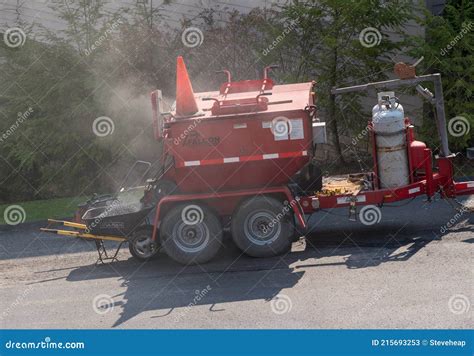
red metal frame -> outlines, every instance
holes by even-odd
[[[373,173],[373,179],[374,189],[379,189],[380,185],[379,181],[378,168],[378,158],[376,144],[376,137],[374,129],[373,131],[373,126],[371,121],[369,121],[368,126],[367,126],[370,133],[370,142],[372,146],[373,168],[374,166]]]
[[[386,203],[391,203],[424,195],[431,199],[436,192],[440,192],[443,198],[451,198],[461,195],[474,195],[474,181],[462,182],[454,182],[452,160],[454,156],[436,158],[437,170],[433,171],[433,164],[432,151],[427,148],[423,149],[423,160],[418,162],[419,166],[415,166],[413,162],[414,153],[411,149],[411,143],[415,141],[414,131],[409,127],[410,123],[407,118],[407,152],[410,171],[410,185],[389,189],[379,189],[377,169],[377,153],[375,147],[375,136],[373,130],[370,130],[374,159],[374,168],[373,177],[374,189],[369,191],[363,191],[356,195],[346,194],[328,196],[320,194],[295,198],[287,186],[270,187],[265,189],[259,188],[231,191],[225,191],[214,193],[203,193],[172,195],[163,198],[157,205],[154,223],[153,240],[156,239],[163,206],[179,202],[201,200],[207,203],[222,215],[231,215],[235,208],[243,197],[268,194],[282,194],[289,201],[298,201],[298,204],[291,204],[299,225],[304,229],[306,225],[304,214],[311,214],[321,209],[348,207],[352,205],[382,205]]]
[[[414,173],[415,174],[413,159],[413,154],[411,148],[411,144],[414,140],[414,133],[413,129],[414,128],[409,125],[407,125],[406,139],[408,163],[410,168],[409,175],[409,182],[412,183],[415,181]]]
[[[153,242],[156,238],[163,206],[175,203],[189,201],[202,200],[212,206],[217,207],[219,211],[230,215],[243,197],[272,194],[282,194],[290,202],[297,200],[298,204],[290,204],[301,227],[305,230],[306,226],[304,214],[311,214],[321,209],[349,207],[352,203],[359,206],[366,205],[381,205],[413,198],[425,194],[429,199],[438,191],[446,198],[451,198],[461,195],[474,195],[474,181],[462,182],[455,182],[453,178],[453,169],[451,157],[445,157],[437,158],[438,172],[433,171],[432,153],[430,149],[424,149],[424,170],[425,176],[421,179],[408,185],[392,189],[376,189],[369,191],[363,191],[356,195],[346,194],[327,196],[319,194],[295,198],[287,186],[251,189],[202,194],[186,194],[165,196],[157,205],[154,223]]]
[[[301,197],[300,203],[306,215],[321,209],[337,208],[350,206],[351,204],[360,205],[381,205],[385,203],[390,203],[412,198],[424,194],[430,199],[436,192],[440,192],[444,198],[451,198],[462,195],[470,195],[474,194],[474,181],[462,182],[455,182],[453,178],[453,170],[451,158],[437,158],[439,172],[434,172],[432,168],[432,153],[430,149],[424,149],[424,168],[425,174],[424,178],[408,185],[392,189],[377,189],[369,191],[363,191],[355,196],[348,194],[330,196],[320,195]]]

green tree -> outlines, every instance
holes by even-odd
[[[0,91],[4,99],[2,109],[1,132],[8,135],[1,141],[2,171],[2,187],[6,187],[9,195],[1,199],[34,199],[80,193],[79,187],[86,187],[94,178],[95,169],[86,154],[93,155],[97,161],[103,161],[109,158],[107,151],[98,147],[88,129],[96,107],[93,99],[89,94],[94,89],[88,68],[79,58],[76,50],[67,44],[44,44],[29,37],[22,48],[15,49],[5,48],[1,49],[2,67],[5,77],[0,84]]]
[[[0,130],[8,135],[1,142],[2,165],[0,175],[2,189],[1,201],[29,200],[89,193],[106,189],[103,169],[112,159],[112,149],[91,132],[93,120],[99,116],[105,115],[95,95],[98,88],[96,74],[91,66],[92,57],[86,55],[104,28],[101,5],[94,2],[81,1],[77,3],[57,2],[51,5],[59,17],[66,21],[67,26],[63,31],[54,32],[44,28],[40,31],[26,31],[25,45],[15,48],[7,47],[2,40],[0,51],[3,77],[0,83],[0,92],[3,98],[1,109],[3,115]]]
[[[157,12],[152,9],[153,18],[144,10],[141,1],[129,14],[123,9],[109,14],[104,7],[104,2],[82,0],[75,2],[54,1],[51,6],[57,17],[65,21],[66,27],[56,32],[45,28],[40,31],[28,31],[24,45],[13,49],[0,42],[0,58],[2,77],[0,84],[0,134],[7,132],[7,138],[0,140],[0,201],[26,200],[110,191],[116,188],[124,173],[135,159],[155,160],[159,155],[159,149],[153,139],[150,116],[151,108],[148,94],[160,80],[170,81],[173,75],[170,71],[157,71],[149,59],[155,54],[150,52],[159,39],[163,37],[156,27]],[[100,116],[110,117],[115,125],[113,133],[105,137],[99,137],[93,133],[93,123]],[[28,117],[19,123],[18,116],[26,112]],[[21,24],[21,28],[28,29],[27,24]]]
[[[474,20],[474,2],[467,0],[449,0],[440,16],[433,16],[427,12],[422,23],[426,28],[426,41],[419,41],[414,52],[418,57],[422,55],[426,58],[422,64],[424,71],[434,73],[439,72],[442,76],[446,116],[448,123],[455,124],[455,120],[449,121],[457,116],[462,116],[469,122],[470,130],[459,131],[449,137],[451,149],[457,151],[474,146]],[[432,120],[425,120],[423,127],[423,139],[430,143],[433,148],[438,142],[436,128]],[[432,106],[426,105],[427,115],[433,117]]]
[[[387,71],[392,68],[391,56],[409,43],[409,38],[403,33],[403,27],[413,16],[413,2],[406,0],[383,2],[376,0],[343,1],[335,0],[315,0],[305,2],[295,1],[283,8],[284,17],[280,23],[295,23],[296,27],[278,48],[285,53],[290,46],[289,55],[278,56],[293,58],[293,72],[296,80],[310,80],[316,78],[317,86],[318,110],[327,121],[331,140],[336,149],[340,162],[344,161],[343,150],[340,140],[341,133],[350,134],[350,129],[354,127],[354,118],[358,118],[359,126],[365,125],[367,116],[358,103],[359,94],[346,94],[340,106],[335,97],[330,94],[331,88],[385,79]],[[389,33],[401,33],[401,40],[395,41],[389,37]]]

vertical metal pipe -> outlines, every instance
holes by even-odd
[[[435,190],[433,178],[432,164],[432,151],[429,149],[424,149],[424,161],[425,169],[426,189],[426,193],[428,197],[429,201],[431,198],[434,194]]]
[[[441,156],[444,157],[451,155],[449,148],[445,114],[444,102],[442,84],[441,78],[440,74],[433,74],[434,80],[433,79],[434,84],[435,92],[436,117],[438,129],[439,134],[441,143]]]

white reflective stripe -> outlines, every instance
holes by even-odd
[[[265,154],[263,155],[263,159],[271,159],[278,158],[279,156],[279,154],[277,153],[273,153],[275,154]]]
[[[420,187],[415,187],[417,188],[413,188],[408,190],[408,194],[413,194],[419,192],[420,192],[421,188],[420,190]]]
[[[245,123],[237,123],[239,124],[234,124],[233,127],[234,129],[238,129],[247,128],[247,124]]]
[[[197,166],[209,164],[219,164],[222,162],[215,162],[219,160],[198,160],[194,161],[184,161],[183,163],[184,167]],[[280,153],[274,153],[270,154],[266,154],[253,156],[243,156],[244,161],[248,159],[258,160],[262,157],[261,159],[275,159],[280,158]],[[292,157],[307,156],[309,152],[305,151],[301,151],[297,152],[282,153],[283,157],[281,158],[288,158]],[[230,163],[241,162],[242,157],[228,157],[223,159],[222,163]],[[287,157],[284,155],[288,155]]]
[[[239,162],[240,160],[240,158],[238,157],[228,157],[230,158],[225,158],[223,159],[224,163],[228,163]]]
[[[191,166],[198,166],[200,165],[200,161],[185,161],[184,164],[184,166],[188,167]]]
[[[355,199],[351,196],[344,196],[346,197],[341,197],[337,198],[337,204],[340,205],[350,203],[352,199]],[[356,202],[360,202],[361,203],[366,202],[366,196],[364,195],[358,195],[360,196],[356,196]]]

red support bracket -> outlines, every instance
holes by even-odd
[[[432,158],[432,151],[429,149],[424,149],[424,160],[425,166],[426,188],[426,195],[430,198],[434,195],[435,191],[435,186],[433,177]]]
[[[469,181],[465,182],[458,182],[454,183],[454,194],[455,196],[462,195],[474,195],[474,181]]]

